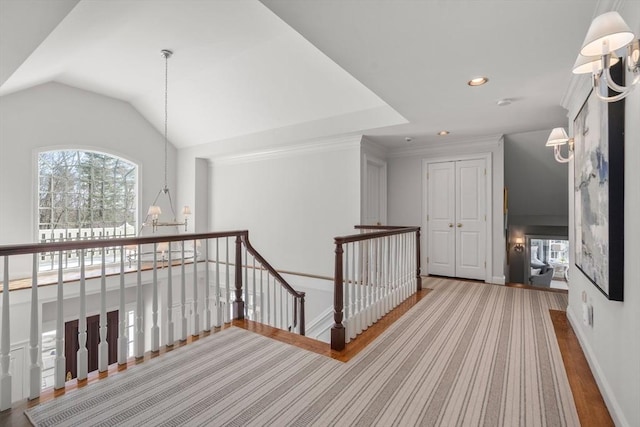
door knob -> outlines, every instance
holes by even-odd
[[[448,227],[449,225],[449,228],[451,228],[453,227],[453,223],[449,223]]]
[[[462,223],[458,223],[457,226],[459,228],[460,228],[464,225]]]

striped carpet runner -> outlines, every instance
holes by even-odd
[[[409,426],[578,426],[579,422],[549,315],[549,309],[564,310],[567,304],[567,295],[459,281],[429,278],[423,285],[434,290],[363,351],[346,364],[234,327],[222,331],[134,367],[122,375],[113,376],[28,410],[27,415],[34,425],[170,426],[191,425],[234,426],[256,425],[327,426]]]

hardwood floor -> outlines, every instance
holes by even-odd
[[[39,398],[31,401],[26,400],[16,403],[12,409],[0,413],[0,425],[17,427],[30,426],[28,419],[23,414],[25,410],[36,405],[53,399],[75,389],[83,387],[132,368],[136,365],[174,349],[188,344],[232,325],[243,328],[280,341],[295,345],[310,351],[345,362],[349,361],[390,326],[396,320],[428,294],[429,290],[425,289],[403,303],[358,337],[354,342],[347,344],[345,350],[337,352],[331,350],[329,344],[250,321],[246,320],[237,320],[211,332],[204,332],[195,337],[189,336],[186,342],[178,342],[171,348],[162,347],[158,353],[147,352],[142,359],[130,359],[126,365],[113,365],[104,373],[92,372],[86,380],[81,381],[73,380],[67,383],[65,389],[55,391],[51,389],[45,390]],[[583,427],[596,426],[614,426],[612,420],[602,398],[576,336],[568,322],[565,311],[549,310],[581,424]]]
[[[568,292],[567,290],[554,288],[546,288],[535,286],[528,285],[517,283],[509,283],[504,286],[525,289],[557,293],[563,293],[567,294]]]
[[[347,344],[344,350],[340,351],[331,350],[330,345],[326,343],[307,337],[289,333],[289,332],[248,320],[240,320],[234,321],[234,325],[260,334],[282,342],[288,343],[318,354],[324,355],[343,362],[347,362],[361,351],[381,334],[406,312],[415,305],[431,291],[428,289],[423,289],[410,297],[361,334],[353,341]]]
[[[551,317],[571,389],[580,421],[582,427],[603,427],[614,426],[613,422],[596,383],[578,340],[566,316],[566,311],[550,310]]]

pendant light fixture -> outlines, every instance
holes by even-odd
[[[164,185],[157,194],[152,204],[148,209],[146,218],[141,227],[151,226],[154,233],[160,227],[166,226],[173,227],[184,226],[184,230],[187,231],[188,225],[188,218],[191,213],[190,206],[184,205],[182,212],[184,218],[181,222],[176,219],[176,214],[167,181],[168,159],[168,101],[168,60],[173,54],[171,50],[162,49],[161,54],[165,60],[165,75],[164,98]],[[157,203],[161,195],[167,196],[173,220],[169,221],[161,221],[160,218],[162,211],[160,207]]]

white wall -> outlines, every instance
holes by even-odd
[[[504,144],[501,136],[483,138],[473,141],[464,141],[444,145],[413,147],[395,151],[389,154],[388,163],[388,224],[414,225],[423,226],[423,218],[427,216],[423,209],[423,183],[424,179],[422,167],[423,160],[430,159],[450,158],[463,155],[490,153],[493,173],[491,191],[494,197],[490,205],[492,210],[493,218],[491,238],[492,242],[492,260],[490,276],[492,282],[504,284],[504,251],[505,245],[503,225],[503,210],[504,162]],[[423,273],[426,273],[426,232],[421,233],[421,247]]]
[[[333,277],[334,263],[334,237],[354,233],[353,226],[360,221],[360,136],[344,139],[321,142],[262,153],[212,160],[211,183],[211,223],[215,231],[249,229],[251,243],[276,269],[329,276]]]
[[[611,414],[617,426],[640,426],[640,262],[640,192],[640,117],[640,92],[637,88],[626,100],[625,121],[625,189],[624,302],[609,301],[573,264],[570,269],[568,316],[584,350]],[[640,34],[640,7],[636,0],[623,1],[619,11],[636,35]],[[570,96],[567,104],[570,129],[574,118],[586,97],[589,90],[588,77]],[[593,306],[593,328],[582,324],[582,292]],[[570,208],[569,229],[571,243],[575,246],[574,223],[574,212]],[[573,167],[569,172],[569,206],[573,206]]]
[[[164,142],[162,135],[128,103],[56,83],[48,83],[27,90],[0,97],[0,244],[13,244],[33,242],[36,238],[37,217],[36,210],[37,184],[37,153],[41,150],[71,148],[95,150],[122,157],[139,165],[139,221],[145,220],[146,210],[163,184]],[[168,152],[169,164],[168,186],[175,189],[175,149],[171,145]],[[11,267],[12,277],[16,277],[30,271],[30,267]]]

